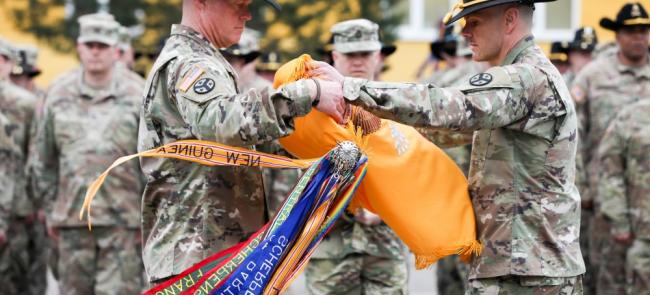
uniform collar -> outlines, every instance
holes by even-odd
[[[199,45],[207,49],[212,53],[215,58],[219,59],[229,73],[232,77],[234,81],[238,81],[239,78],[238,75],[234,69],[217,48],[204,36],[199,32],[190,27],[179,24],[173,24],[171,31],[171,36],[180,36],[189,38],[194,41]]]
[[[84,73],[83,68],[80,69],[78,74],[77,81],[80,97],[91,100],[97,102],[105,100],[116,97],[118,89],[118,85],[117,80],[116,73],[118,70],[115,66],[112,72],[112,76],[110,84],[106,87],[100,89],[94,88],[87,84],[84,80]]]
[[[621,63],[618,57],[618,53],[613,55],[612,55],[616,68],[619,73],[630,73],[638,77],[643,77],[647,79],[650,79],[650,58],[648,58],[648,62],[644,65],[637,67],[628,66]]]
[[[187,37],[193,40],[202,46],[207,48],[211,51],[217,53],[219,52],[215,46],[203,35],[197,31],[190,27],[179,24],[172,25],[171,34],[173,36],[175,35],[180,36]]]
[[[513,64],[518,57],[527,49],[535,45],[534,41],[534,37],[530,34],[529,36],[522,38],[510,51],[501,65],[503,66]]]

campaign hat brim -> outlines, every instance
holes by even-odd
[[[276,1],[272,0],[265,0],[266,3],[270,5],[277,11],[281,11],[282,8],[281,7]]]
[[[486,0],[483,2],[477,2],[477,4],[466,7],[461,10],[458,14],[454,15],[448,20],[444,24],[445,26],[449,26],[455,22],[474,12],[482,10],[488,8],[500,5],[515,3],[524,4],[532,4],[542,2],[553,2],[557,0],[507,0]]]
[[[641,22],[637,22],[628,24],[618,22],[609,18],[602,18],[599,23],[600,26],[605,29],[613,31],[617,31],[623,27],[634,27],[639,26],[646,27],[650,27],[650,19],[644,18],[639,19],[640,21]]]
[[[382,54],[387,57],[395,53],[397,49],[398,48],[394,45],[390,44],[391,45],[385,44],[383,44],[381,50],[381,54]]]

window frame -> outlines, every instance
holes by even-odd
[[[580,25],[582,0],[570,0],[572,9],[571,14],[571,27],[566,29],[546,29],[547,3],[537,3],[533,23],[533,34],[538,41],[546,42],[559,41],[568,41],[572,39],[574,32]],[[431,42],[438,34],[438,29],[434,27],[425,27],[425,0],[409,0],[409,9],[406,23],[397,27],[397,36],[400,41],[422,41]],[[448,9],[457,3],[458,0],[448,0]],[[421,13],[410,13],[413,11],[418,11]]]

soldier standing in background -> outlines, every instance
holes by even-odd
[[[2,199],[0,222],[0,246],[2,253],[0,260],[0,277],[7,278],[7,285],[3,285],[3,292],[10,294],[29,294],[30,279],[27,275],[29,274],[29,259],[27,249],[28,245],[27,228],[28,220],[33,214],[33,209],[27,194],[27,184],[25,175],[29,142],[29,134],[36,97],[26,90],[13,84],[10,80],[10,74],[18,59],[15,53],[15,48],[4,39],[0,39],[0,112],[5,124],[4,136],[12,140],[14,145],[12,161],[2,162],[3,170],[12,172],[8,176],[14,175],[14,182],[7,186],[0,189],[8,191],[2,195],[11,199]]]
[[[611,121],[622,108],[650,95],[650,61],[648,51],[650,20],[644,7],[638,3],[627,3],[619,12],[615,20],[603,18],[600,23],[601,27],[615,32],[619,50],[616,54],[608,55],[598,59],[586,66],[576,77],[572,86],[572,95],[584,119],[582,142],[584,143],[582,151],[587,173],[588,191],[583,195],[585,208],[594,207],[594,214],[589,225],[589,256],[592,268],[592,274],[596,277],[598,294],[623,294],[625,290],[625,256],[631,240],[625,237],[617,240],[610,235],[611,224],[601,212],[601,200],[598,199],[599,173],[603,169],[596,154],[605,131]]]
[[[598,193],[598,198],[600,202],[600,212],[611,221],[611,238],[618,242],[624,242],[631,245],[626,254],[626,278],[627,294],[647,294],[650,289],[650,269],[649,265],[650,249],[650,158],[648,154],[650,148],[650,100],[647,96],[640,101],[625,107],[612,122],[606,132],[600,144],[597,156],[600,163],[600,179]]]
[[[117,169],[99,192],[93,206],[93,229],[89,233],[86,222],[79,219],[78,215],[88,185],[118,157],[137,153],[137,133],[142,90],[142,84],[130,78],[125,69],[116,66],[118,58],[118,25],[109,14],[95,14],[79,17],[80,34],[77,40],[77,49],[82,67],[61,76],[47,92],[42,117],[36,132],[33,166],[35,194],[43,199],[46,209],[49,236],[58,244],[59,285],[61,294],[138,294],[142,289],[142,266],[139,248],[140,238],[140,199],[144,182],[137,162],[128,163]]]
[[[583,278],[584,294],[595,294],[596,281],[594,276],[595,272],[590,264],[589,253],[589,238],[590,234],[589,227],[590,220],[593,216],[593,211],[591,206],[591,202],[587,201],[589,197],[587,177],[583,154],[584,143],[579,140],[578,147],[578,152],[576,158],[576,184],[581,193],[582,198],[580,240],[581,248],[586,268],[586,272]],[[570,67],[568,71],[563,75],[569,89],[571,89],[574,80],[577,74],[595,58],[593,53],[596,48],[598,40],[594,28],[590,27],[584,27],[577,30],[573,40],[569,45],[568,55]],[[578,104],[576,108],[579,124],[579,134],[583,136],[587,112],[582,110],[583,104]]]
[[[25,241],[17,243],[21,246],[15,248],[15,256],[27,255],[29,262],[29,269],[27,275],[31,280],[27,285],[31,294],[40,295],[44,294],[46,289],[46,279],[47,265],[50,243],[47,236],[44,211],[41,204],[31,190],[27,190],[27,198],[16,202],[16,214],[30,214],[22,217],[25,222],[26,231],[19,234],[16,239]],[[41,70],[37,67],[38,49],[33,46],[18,46],[17,51],[18,62],[13,68],[11,75],[12,82],[17,85],[30,92],[37,97],[30,126],[29,154],[33,153],[33,141],[36,128],[38,114],[41,110],[45,94],[45,92],[36,86],[34,79],[41,74]],[[31,174],[29,168],[26,171],[25,181],[28,189],[31,182]]]
[[[408,276],[405,249],[401,241],[391,229],[376,215],[364,209],[360,209],[355,215],[346,213],[326,236],[315,252],[308,264],[305,272],[309,294],[406,294]],[[380,57],[381,44],[379,40],[379,25],[365,19],[357,19],[338,23],[331,28],[334,40],[334,46],[332,54],[334,66],[338,71],[346,75],[374,80],[377,67],[381,66]]]

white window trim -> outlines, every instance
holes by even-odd
[[[537,4],[534,18],[533,33],[538,41],[546,42],[557,41],[567,41],[572,39],[574,31],[580,26],[581,10],[581,0],[562,0],[565,1],[571,1],[572,5],[571,24],[571,28],[565,29],[546,29],[546,3],[541,3]],[[424,26],[425,18],[430,16],[425,16],[424,4],[424,0],[409,0],[409,12],[407,24],[397,27],[397,33],[400,41],[422,41],[431,42],[437,35],[437,28],[427,27]],[[449,0],[449,7],[453,7],[459,0]],[[418,11],[421,13],[410,13],[414,11]],[[443,14],[448,11],[444,11]]]
[[[533,24],[533,34],[538,41],[548,42],[559,41],[568,41],[572,40],[575,30],[580,26],[581,12],[581,0],[570,0],[572,5],[571,22],[571,27],[566,29],[546,29],[546,22],[547,4],[543,3],[537,4]]]

